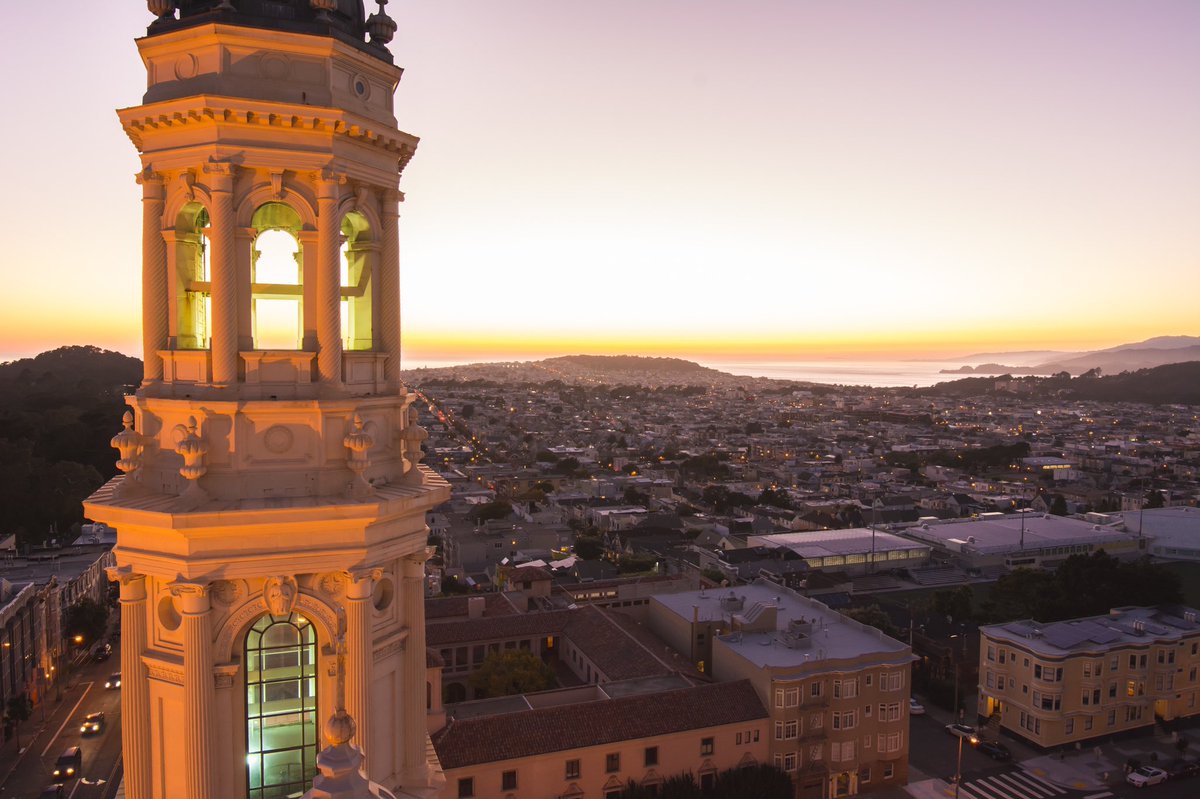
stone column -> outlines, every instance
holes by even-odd
[[[376,273],[378,277],[380,299],[377,320],[377,339],[379,348],[388,356],[385,365],[385,378],[390,389],[400,385],[401,354],[401,332],[398,219],[399,215],[398,203],[403,200],[403,193],[390,188],[384,192],[381,209],[382,229],[380,238],[381,246]]]
[[[371,600],[375,584],[382,574],[378,568],[350,572],[345,604],[346,624],[346,684],[345,709],[356,723],[357,731],[353,741],[368,758],[371,752],[371,694],[373,655],[373,641],[371,633]]]
[[[122,676],[121,705],[122,748],[124,768],[125,796],[129,799],[151,799],[152,776],[150,755],[151,745],[148,673],[141,659],[148,643],[145,576],[112,567],[107,570],[109,579],[120,583],[121,664]]]
[[[209,162],[204,168],[209,177],[211,197],[210,217],[211,319],[211,340],[212,380],[216,385],[231,386],[237,383],[239,335],[238,314],[238,273],[235,242],[235,218],[233,188],[235,167],[227,162]]]
[[[328,386],[339,386],[341,382],[342,358],[341,331],[341,290],[340,267],[341,221],[338,211],[340,176],[326,170],[319,176],[317,182],[318,204],[318,253],[316,299],[318,358],[318,371],[320,382]]]
[[[426,728],[426,658],[424,602],[425,562],[428,558],[427,552],[423,550],[401,559],[402,579],[403,620],[408,631],[402,662],[402,732],[402,785],[415,787],[427,785],[428,773],[425,748]]]
[[[161,381],[163,377],[163,362],[157,351],[166,349],[168,337],[168,289],[166,244],[163,237],[164,186],[162,176],[146,168],[137,179],[143,190],[142,292],[144,381]]]
[[[187,799],[218,799],[215,792],[216,774],[220,766],[214,762],[214,685],[211,629],[210,624],[210,602],[207,584],[178,582],[171,585],[171,593],[179,599],[184,637],[184,708],[183,731],[185,738],[185,778],[189,791]]]

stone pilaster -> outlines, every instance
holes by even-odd
[[[385,377],[389,386],[399,387],[401,364],[401,314],[400,310],[398,204],[403,198],[402,193],[390,188],[383,193],[381,216],[382,220],[381,245],[377,272],[379,283],[378,341],[381,349],[388,357],[385,363]]]
[[[346,641],[345,710],[356,722],[357,732],[352,740],[368,758],[371,752],[371,719],[370,694],[372,681],[373,647],[371,632],[371,600],[375,584],[382,574],[379,568],[350,572],[345,604],[346,624]]]
[[[340,271],[341,221],[338,211],[340,178],[335,174],[325,171],[317,179],[318,207],[318,267],[316,291],[316,306],[318,357],[318,372],[321,384],[336,386],[341,384],[342,354],[341,329],[341,278]]]
[[[424,607],[425,562],[429,556],[424,550],[402,559],[402,608],[404,624],[408,631],[402,662],[402,695],[405,700],[401,710],[402,720],[402,786],[417,787],[427,785],[429,778],[425,747],[426,729],[425,685],[426,681],[426,645]]]
[[[111,567],[108,571],[109,579],[120,583],[121,662],[122,676],[121,705],[122,753],[124,768],[125,796],[129,799],[151,799],[152,772],[150,759],[151,745],[148,675],[142,657],[147,645],[147,597],[145,576]]]
[[[148,169],[137,175],[143,192],[142,285],[144,381],[160,381],[163,377],[163,362],[157,351],[167,348],[168,339],[168,292],[166,243],[163,237],[164,184],[161,176]]]
[[[184,697],[185,777],[189,792],[187,799],[217,799],[215,790],[216,782],[213,741],[214,685],[212,647],[212,633],[210,625],[210,601],[207,584],[178,582],[171,585],[171,591],[179,600],[184,636]]]
[[[203,168],[209,176],[211,197],[210,209],[211,329],[212,381],[218,385],[233,386],[237,383],[239,350],[238,295],[238,269],[235,244],[235,215],[233,189],[235,166],[225,162],[211,162]]]

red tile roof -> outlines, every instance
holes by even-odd
[[[670,691],[523,711],[493,716],[454,720],[431,737],[443,767],[448,770],[489,762],[509,760],[630,740],[635,740],[763,719],[769,715],[748,680],[707,685]]]

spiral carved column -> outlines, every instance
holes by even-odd
[[[401,357],[401,320],[399,270],[398,202],[403,198],[398,190],[388,190],[383,193],[381,247],[378,273],[380,302],[378,339],[381,350],[388,355],[385,365],[385,378],[389,386],[398,387],[400,383]]]
[[[318,369],[320,382],[328,386],[341,385],[342,355],[341,328],[341,272],[340,268],[341,222],[338,214],[339,176],[326,172],[320,175],[317,182],[318,196],[318,268],[316,294],[317,314]]]
[[[239,338],[237,304],[237,268],[235,244],[235,218],[233,188],[235,166],[224,162],[212,162],[205,166],[205,172],[210,175],[211,205],[209,210],[211,226],[211,248],[212,380],[215,384],[229,386],[236,384],[238,376]]]

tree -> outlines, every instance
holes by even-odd
[[[20,750],[20,725],[30,717],[32,710],[32,703],[26,694],[23,692],[9,697],[4,713],[6,723],[11,726],[17,738],[16,749]]]
[[[581,533],[576,535],[574,543],[574,553],[580,558],[586,560],[594,560],[602,557],[604,550],[602,539],[596,535],[590,535]]]
[[[1162,493],[1156,490],[1151,490],[1145,495],[1143,508],[1148,509],[1156,509],[1164,507],[1164,501]]]
[[[512,507],[510,502],[503,499],[474,506],[468,513],[468,518],[477,523],[481,523],[491,520],[498,520],[508,517],[512,512]]]
[[[68,639],[72,641],[79,637],[83,645],[91,645],[98,641],[104,634],[107,627],[108,607],[90,598],[84,598],[75,604],[68,607],[62,614],[62,622],[63,630]]]
[[[1060,516],[1064,516],[1068,515],[1068,507],[1065,497],[1061,494],[1055,493],[1052,498],[1049,510],[1052,515]]]
[[[849,608],[842,611],[844,615],[863,624],[880,630],[886,635],[895,638],[899,638],[899,632],[892,622],[889,616],[882,610],[878,604]]]
[[[498,697],[547,690],[556,684],[554,670],[530,650],[509,650],[489,654],[478,669],[469,679],[470,685],[477,693],[487,697]]]
[[[784,509],[790,509],[792,504],[786,491],[769,489],[764,489],[760,494],[758,498],[758,503],[764,505],[776,507]]]
[[[966,584],[955,589],[943,589],[934,592],[931,602],[931,609],[934,613],[951,618],[956,621],[965,622],[973,617],[973,604],[974,596],[973,589]]]

